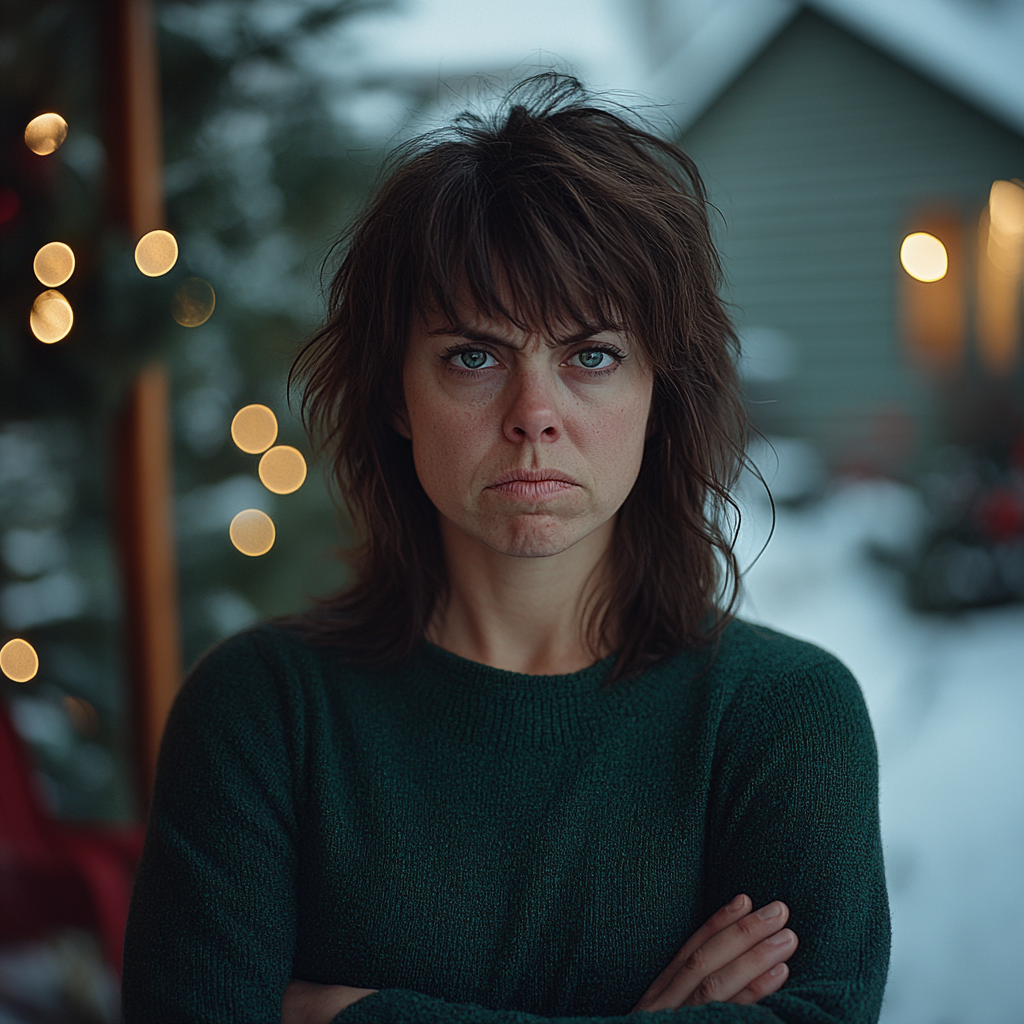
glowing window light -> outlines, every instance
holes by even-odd
[[[51,242],[40,248],[33,261],[33,270],[40,283],[49,288],[55,288],[65,283],[73,274],[75,267],[75,255],[69,246],[61,242]]]
[[[1012,181],[996,180],[991,187],[988,207],[989,231],[986,249],[987,258],[1001,270],[1013,277],[1018,276],[1021,270],[1024,244],[1024,190]]]
[[[38,656],[33,646],[23,639],[17,638],[9,641],[0,648],[0,671],[14,682],[26,682],[32,679],[38,672],[39,662]]]
[[[42,292],[34,301],[30,314],[30,329],[37,339],[47,344],[52,344],[61,340],[69,333],[73,324],[73,313],[71,305],[60,292],[52,289]]]
[[[1019,236],[1024,235],[1024,189],[1012,181],[996,180],[990,188],[989,209],[992,227],[1005,234]]]
[[[140,271],[148,277],[162,276],[172,269],[178,259],[178,245],[173,235],[166,230],[158,229],[143,235],[135,248],[135,261]]]
[[[235,414],[230,427],[233,442],[246,454],[258,454],[267,450],[276,440],[278,429],[276,417],[268,407],[258,404],[253,404],[242,408]]]
[[[1023,237],[1003,232],[992,219],[992,204],[982,210],[978,225],[977,296],[976,310],[978,351],[982,362],[990,372],[1000,376],[1011,372],[1016,359],[1020,326],[1020,286]]]
[[[934,282],[944,277],[948,268],[948,256],[944,245],[938,238],[926,232],[914,232],[905,237],[900,250],[900,260],[907,273],[912,277],[923,282]]]
[[[197,277],[189,277],[178,287],[172,302],[172,316],[180,326],[191,327],[200,326],[211,317],[215,306],[215,294],[211,285],[206,281]]]
[[[58,149],[65,140],[68,130],[68,126],[65,120],[58,114],[50,112],[39,115],[31,120],[26,127],[24,136],[26,144],[35,154],[42,156],[50,155]]]
[[[98,733],[98,714],[94,706],[84,699],[70,696],[65,696],[62,701],[66,713],[71,721],[76,732],[88,738],[94,738]]]
[[[276,533],[273,521],[266,513],[256,509],[249,509],[241,511],[232,519],[229,529],[229,534],[232,544],[242,553],[249,556],[259,556],[268,552],[274,544]]]
[[[271,491],[278,494],[287,494],[296,491],[303,483],[307,474],[306,463],[301,453],[292,446],[274,446],[264,454],[260,461],[258,469],[259,476],[264,485]]]

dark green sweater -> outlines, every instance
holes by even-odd
[[[163,741],[148,835],[132,902],[125,944],[123,1011],[125,1024],[245,1021],[276,1024],[289,978],[380,989],[336,1016],[346,1024],[528,1024],[550,1019],[815,1024],[877,1022],[889,960],[890,922],[879,827],[876,745],[862,692],[842,663],[814,646],[745,622],[732,623],[708,672],[705,653],[685,652],[603,693],[613,656],[571,675],[531,677],[478,664],[424,642],[411,662],[386,673],[357,668],[269,623],[223,641],[197,664],[176,700]],[[799,942],[785,987],[751,1007],[721,1002],[631,1017],[630,1009],[694,931],[741,891],[759,907],[777,898],[787,903]]]

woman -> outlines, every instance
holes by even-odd
[[[663,1011],[661,1021],[877,1021],[888,966],[890,926],[879,831],[876,746],[860,688],[843,666],[819,648],[733,618],[737,569],[722,515],[742,457],[745,427],[734,371],[735,336],[723,308],[702,183],[690,159],[625,116],[594,105],[575,80],[547,74],[522,84],[492,121],[470,116],[404,150],[355,227],[331,290],[329,317],[297,360],[307,427],[327,452],[361,542],[351,554],[355,583],[312,613],[257,626],[220,644],[195,667],[177,699],[163,740],[149,830],[126,935],[123,1020],[535,1024],[548,1019],[620,1019],[635,1011]]]

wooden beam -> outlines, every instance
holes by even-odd
[[[168,373],[161,363],[147,366],[133,382],[116,426],[114,441],[116,523],[123,582],[125,651],[128,669],[137,799],[140,817],[147,818],[159,745],[169,709],[180,686],[182,672],[173,507],[171,423]],[[158,65],[153,8],[150,0],[106,0],[107,82],[107,142],[109,158],[111,217],[129,229],[133,243],[146,232],[165,226]]]
[[[181,664],[176,553],[174,541],[171,462],[170,395],[167,370],[161,363],[153,363],[136,377],[117,423],[115,442],[118,537],[122,564],[124,607],[124,637],[128,667],[137,797],[140,815],[146,817],[155,771],[156,760],[165,721],[181,682]]]

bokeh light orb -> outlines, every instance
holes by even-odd
[[[900,250],[900,260],[907,273],[912,277],[923,282],[934,282],[944,277],[948,269],[948,255],[945,247],[939,239],[926,232],[914,232],[905,237]]]
[[[211,285],[206,281],[197,277],[188,277],[176,290],[172,303],[172,314],[175,321],[182,326],[193,327],[202,325],[212,316],[215,305],[215,294]]]
[[[26,127],[24,136],[26,144],[30,150],[36,154],[42,156],[50,155],[57,150],[66,139],[68,128],[66,121],[58,114],[50,112],[39,115],[31,120]]]
[[[229,529],[229,534],[232,544],[242,553],[249,556],[259,556],[268,552],[274,544],[276,533],[273,521],[266,513],[256,509],[249,509],[241,511],[232,519]]]
[[[269,449],[261,458],[258,468],[259,478],[269,490],[277,494],[289,494],[300,488],[306,477],[307,473],[306,463],[301,453],[293,447],[281,445]]]
[[[30,314],[30,329],[37,339],[47,344],[52,344],[61,340],[69,333],[73,324],[73,312],[69,302],[60,292],[52,289],[42,292],[34,301]]]
[[[17,682],[26,682],[30,680],[38,673],[39,661],[37,653],[30,643],[20,638],[16,638],[9,641],[0,648],[0,671],[11,680]]]
[[[152,277],[162,276],[171,270],[178,258],[178,247],[175,237],[167,230],[157,229],[142,236],[135,249],[135,261],[139,269],[145,276]]]
[[[72,249],[63,242],[51,242],[40,248],[33,261],[33,270],[40,283],[49,288],[55,288],[65,283],[73,274],[75,267],[75,258]]]
[[[251,404],[240,409],[233,418],[230,429],[232,438],[237,447],[248,454],[258,454],[267,450],[276,441],[278,426],[275,415],[268,407],[258,404]]]

